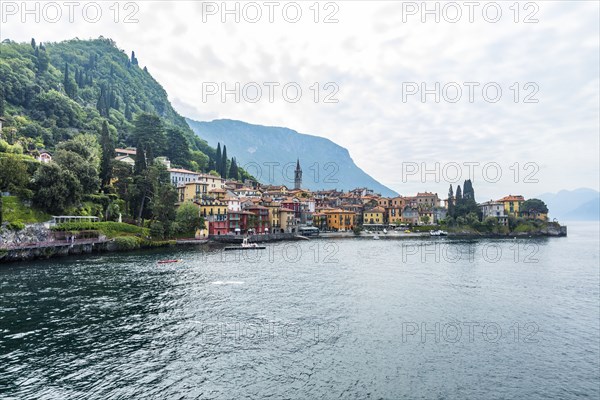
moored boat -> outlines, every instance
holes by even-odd
[[[256,243],[249,243],[248,238],[244,238],[242,242],[241,246],[235,246],[225,247],[224,251],[225,249],[226,251],[237,250],[249,250],[256,249],[254,250],[262,249],[266,249],[266,246],[260,246]]]

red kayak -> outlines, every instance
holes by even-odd
[[[175,263],[179,262],[182,260],[177,260],[173,259],[175,260],[162,260],[158,261],[158,264],[162,264]]]

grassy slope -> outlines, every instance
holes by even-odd
[[[2,197],[3,205],[3,220],[6,222],[11,222],[20,221],[24,223],[34,223],[45,222],[51,219],[50,215],[26,206],[15,196],[9,196],[5,197]]]

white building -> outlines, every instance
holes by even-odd
[[[169,168],[168,171],[170,174],[171,183],[176,186],[187,183],[200,181],[199,180],[201,174],[196,172],[184,169],[174,168]]]
[[[486,202],[479,204],[482,214],[483,219],[489,217],[493,217],[497,218],[499,223],[503,225],[507,225],[508,221],[508,217],[505,212],[504,204],[497,201],[491,200]]]
[[[208,185],[208,189],[224,189],[225,187],[225,179],[224,179],[220,177],[209,174],[198,174],[198,179],[197,177],[198,182],[206,183]]]
[[[38,161],[42,163],[48,163],[52,161],[52,156],[49,152],[45,151],[40,151],[40,153],[38,157],[37,158]]]

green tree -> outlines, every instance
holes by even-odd
[[[100,175],[102,188],[108,186],[111,180],[112,176],[112,169],[113,161],[115,157],[115,148],[109,130],[108,122],[105,120],[102,125],[100,142],[102,149],[102,155],[100,167]]]
[[[453,189],[452,185],[450,185],[448,194],[447,207],[447,212],[450,217],[454,216],[454,198]]]
[[[33,202],[38,207],[49,212],[58,214],[64,212],[67,208],[79,203],[82,195],[82,188],[77,178],[73,172],[63,169],[58,163],[50,163],[46,164],[42,164],[33,175],[32,184],[34,188]]]
[[[164,154],[167,142],[163,124],[161,120],[157,115],[147,113],[143,113],[136,116],[134,123],[134,134],[138,148],[143,151],[147,164],[151,164],[156,156]]]
[[[33,48],[34,51],[36,48],[36,42],[34,38],[32,38],[30,43],[32,48]]]
[[[214,170],[217,171],[219,174],[220,177],[221,173],[221,168],[222,152],[220,143],[219,141],[216,152]]]
[[[102,154],[102,148],[96,136],[92,134],[87,133],[85,134],[79,134],[69,141],[59,144],[56,148],[61,148],[76,152],[86,159],[86,161],[92,165],[95,169],[100,169],[101,158]]]
[[[74,99],[76,98],[77,94],[77,85],[75,81],[70,75],[69,64],[65,63],[64,77],[64,81],[63,83],[65,92],[69,98]]]
[[[9,154],[5,154],[0,159],[0,192],[6,191],[21,194],[23,190],[26,190],[29,183],[30,177],[26,164],[20,157]]]
[[[519,210],[523,213],[536,215],[534,214],[545,214],[549,212],[547,205],[541,200],[536,198],[525,200],[521,205]]]
[[[1,191],[0,192],[0,228],[3,222],[3,195]]]
[[[223,146],[223,151],[221,161],[220,173],[222,178],[227,178],[227,164],[228,162],[226,145]]]
[[[165,154],[170,160],[174,164],[185,168],[189,168],[191,159],[190,146],[181,129],[177,127],[173,127],[166,130],[167,146]]]
[[[463,190],[462,196],[465,201],[471,200],[475,200],[475,196],[474,191],[471,180],[469,179],[464,181]]]
[[[98,171],[95,167],[79,154],[74,152],[60,149],[57,152],[52,160],[66,170],[72,172],[80,184],[82,192],[82,194],[92,194],[97,192],[100,186],[100,180],[98,175]]]
[[[234,180],[238,180],[238,170],[237,163],[235,157],[233,157],[231,162],[228,175],[229,178]]]
[[[171,234],[171,227],[176,218],[175,204],[178,198],[176,188],[170,183],[170,175],[165,166],[161,162],[156,162],[149,170],[150,179],[152,183],[151,205],[153,220],[160,221],[164,229],[165,235]]]
[[[112,166],[112,175],[114,179],[114,182],[112,186],[117,195],[125,202],[121,212],[124,214],[128,214],[131,209],[132,194],[131,189],[134,188],[134,184],[132,167],[128,164],[120,161],[115,161]]]
[[[37,71],[36,71],[38,75],[42,75],[44,73],[48,70],[50,64],[50,60],[48,55],[47,55],[45,47],[40,43],[40,45],[35,51]]]
[[[200,215],[198,206],[197,206],[191,202],[185,202],[179,206],[176,212],[176,221],[179,227],[181,232],[187,234],[194,234],[197,229],[203,229],[205,224],[204,225],[204,220]]]
[[[126,120],[129,121],[133,120],[132,119],[132,114],[131,107],[128,101],[125,105],[124,115]]]
[[[191,166],[194,170],[199,172],[208,170],[209,162],[209,157],[201,151],[190,151],[190,157],[191,161],[190,162]]]
[[[4,116],[5,110],[5,97],[3,85],[4,84],[0,83],[0,117]]]

